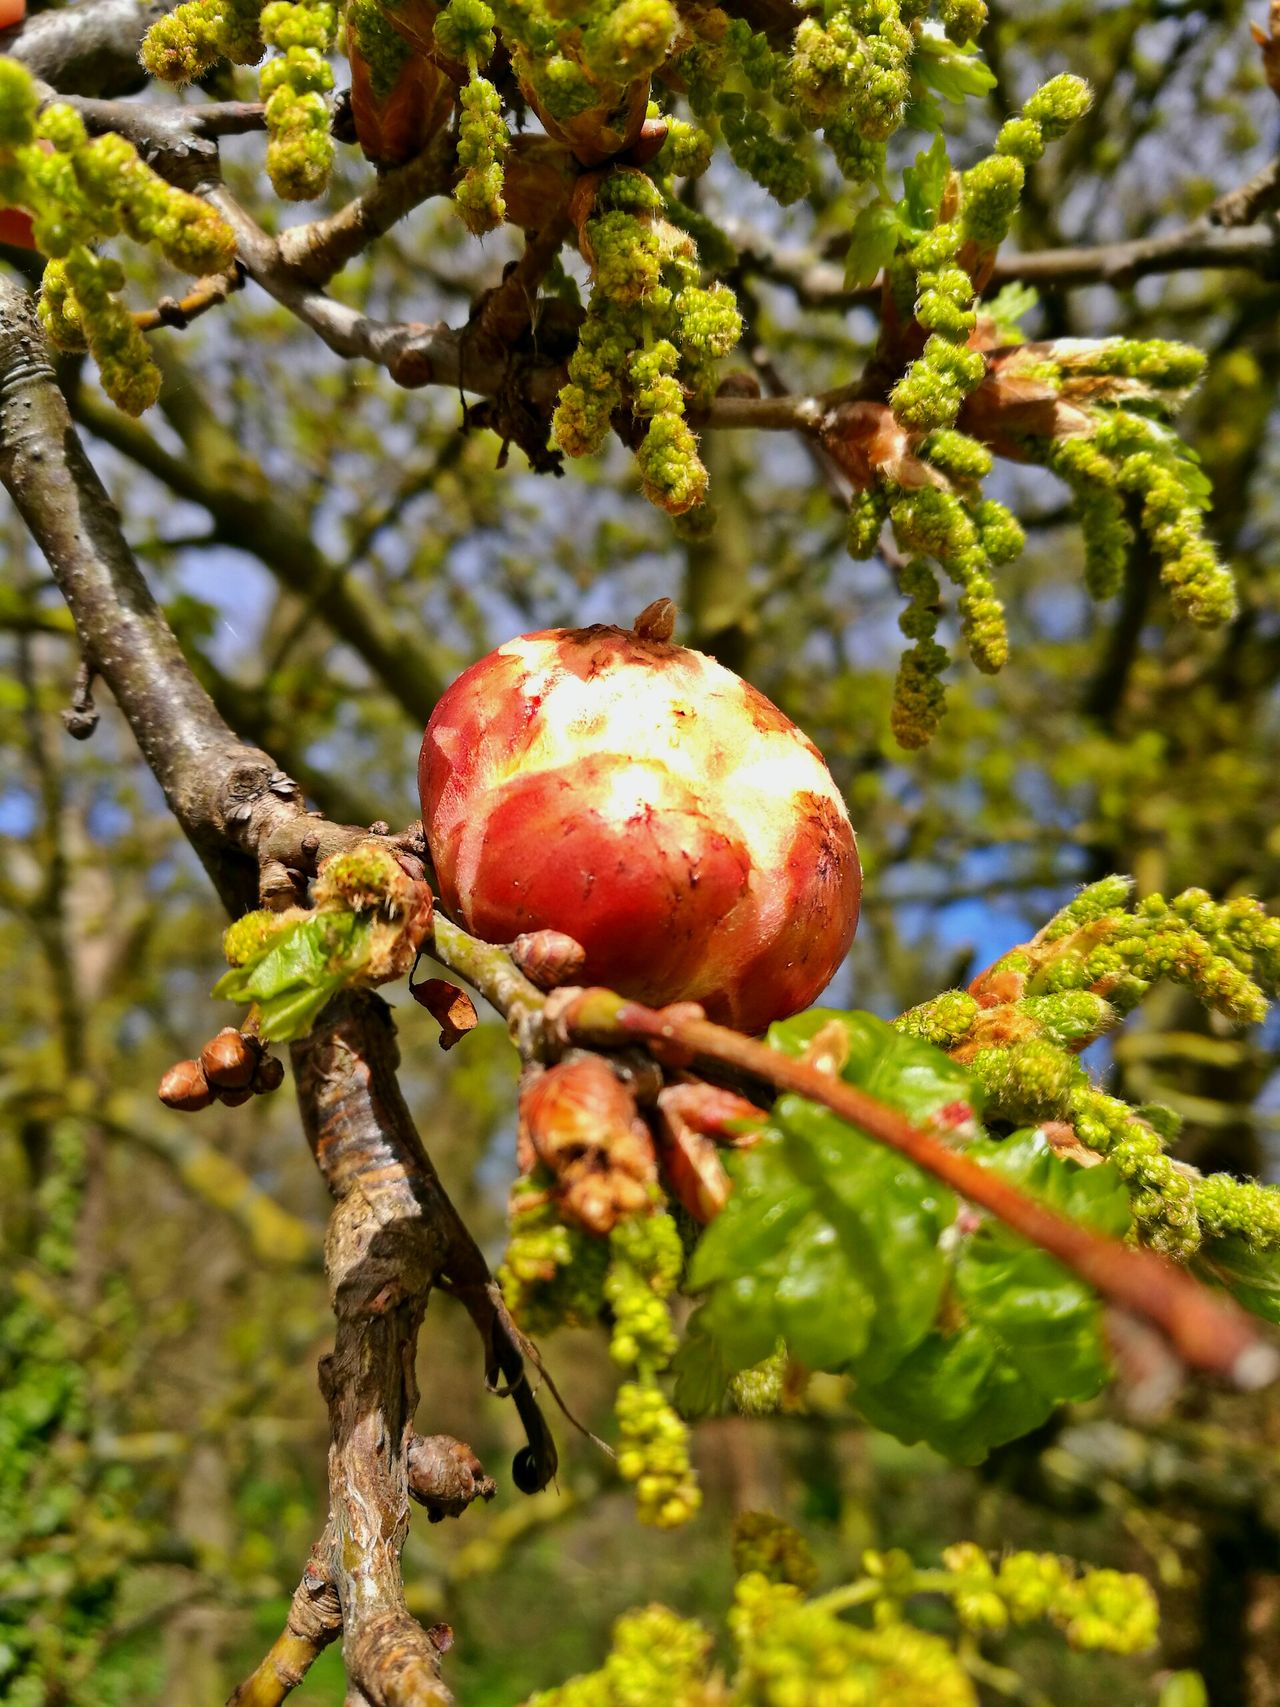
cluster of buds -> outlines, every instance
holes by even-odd
[[[949,173],[939,146],[918,161],[911,193],[897,209],[874,207],[889,235],[879,362],[891,370],[907,361],[885,404],[864,399],[834,411],[822,428],[823,445],[856,485],[848,524],[848,548],[855,558],[873,555],[886,521],[908,559],[901,585],[910,602],[901,624],[912,645],[898,673],[892,721],[899,744],[917,748],[931,737],[943,712],[946,651],[935,639],[939,596],[927,558],[957,587],[961,630],[974,665],[987,673],[1001,669],[1009,651],[1004,614],[992,573],[1021,554],[1024,533],[1008,509],[983,494],[994,454],[1051,467],[1072,488],[1084,536],[1086,586],[1097,599],[1117,593],[1136,531],[1143,535],[1179,614],[1206,628],[1229,620],[1235,609],[1234,585],[1202,530],[1208,488],[1193,458],[1157,416],[1171,414],[1189,395],[1204,367],[1200,352],[1163,340],[1069,340],[1001,345],[1006,328],[975,301],[1016,209],[1028,166],[1088,108],[1089,91],[1079,79],[1062,75],[1045,84],[1001,129],[992,155],[962,174]]]
[[[225,1027],[207,1043],[195,1059],[178,1062],[165,1073],[158,1087],[159,1100],[170,1108],[185,1112],[199,1111],[218,1101],[235,1108],[255,1096],[277,1090],[285,1077],[282,1062],[267,1053],[263,1041],[254,1032]]]
[[[240,917],[224,934],[223,949],[231,969],[214,988],[215,996],[256,1005],[260,1034],[271,1041],[288,1041],[304,1035],[329,999],[344,987],[368,987],[404,977],[412,968],[433,920],[432,895],[420,865],[409,856],[400,854],[372,836],[323,861],[312,888],[313,908],[290,907],[280,911],[258,910]]]
[[[1257,1248],[1274,1248],[1280,1240],[1280,1191],[1220,1175],[1202,1178],[1164,1154],[1164,1146],[1178,1131],[1172,1111],[1148,1105],[1137,1109],[1097,1088],[1077,1058],[1082,1051],[1116,1025],[1159,979],[1179,983],[1235,1024],[1257,1023],[1266,1009],[1264,992],[1280,988],[1280,923],[1248,897],[1219,902],[1195,889],[1169,900],[1153,894],[1132,906],[1130,882],[1117,876],[1089,886],[1030,941],[1003,956],[963,990],[945,992],[900,1017],[898,1028],[934,1043],[971,1068],[987,1097],[987,1115],[1016,1125],[1041,1124],[1056,1147],[1087,1162],[1105,1154],[1129,1187],[1134,1218],[1147,1242],[1174,1255],[1191,1256],[1205,1235],[1235,1233]]]
[[[580,250],[592,269],[593,286],[586,316],[552,422],[555,444],[571,457],[591,454],[604,444],[614,413],[626,404],[644,430],[635,449],[646,497],[675,516],[703,501],[708,476],[686,416],[686,392],[698,396],[710,394],[714,364],[734,347],[741,333],[741,321],[732,292],[720,283],[704,289],[694,239],[665,217],[666,202],[653,181],[637,169],[619,169],[598,180],[585,180],[574,206]]]
[[[328,185],[334,150],[329,128],[329,95],[334,83],[328,58],[337,31],[337,8],[328,0],[271,0],[261,11],[260,27],[263,41],[277,53],[263,65],[258,79],[268,130],[267,170],[276,193],[286,200],[303,201],[317,199]]]
[[[98,365],[104,389],[123,410],[138,415],[156,399],[161,378],[132,314],[119,299],[125,276],[118,262],[93,252],[98,242],[123,230],[136,241],[155,245],[172,265],[199,277],[228,271],[234,260],[234,237],[226,223],[202,200],[166,183],[140,160],[132,145],[114,133],[90,139],[78,113],[66,103],[52,103],[38,112],[38,95],[29,73],[14,61],[0,58],[0,208],[20,209],[30,216],[32,242],[48,259],[39,311],[47,333],[60,348],[90,351]]]
[[[146,71],[164,82],[185,83],[193,81],[214,68],[222,59],[237,64],[255,65],[264,52],[260,26],[262,0],[182,0],[178,6],[152,24],[143,41],[139,55]]]

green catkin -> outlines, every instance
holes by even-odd
[[[535,1177],[518,1183],[511,1194],[509,1241],[498,1277],[507,1304],[523,1331],[535,1336],[546,1335],[561,1326],[588,1326],[596,1323],[605,1302],[604,1288],[609,1259],[607,1245],[562,1220],[542,1181]]]
[[[454,201],[468,229],[477,236],[500,226],[506,217],[503,163],[509,139],[500,97],[494,85],[479,73],[496,50],[495,14],[485,0],[450,0],[433,25],[434,39],[444,55],[467,66],[469,77],[459,96],[458,163],[465,171],[454,193]]]
[[[1071,1125],[1081,1143],[1111,1160],[1128,1188],[1135,1224],[1144,1242],[1181,1260],[1193,1255],[1203,1239],[1231,1234],[1258,1251],[1280,1248],[1280,1189],[1222,1175],[1200,1178],[1164,1153],[1179,1127],[1170,1110],[1132,1107],[1095,1086],[1077,1059],[1080,1051],[1115,1026],[1159,979],[1181,984],[1207,1006],[1237,1024],[1256,1023],[1266,1014],[1266,994],[1280,988],[1280,922],[1247,896],[1219,902],[1197,889],[1169,899],[1153,894],[1133,904],[1129,879],[1114,876],[1087,887],[1048,923],[1029,947],[1011,952],[984,975],[988,984],[1000,975],[1020,979],[1004,1002],[996,1039],[983,1045],[982,1027],[991,1017],[968,992],[949,991],[900,1017],[897,1028],[952,1051],[959,1050],[982,1089],[988,1115],[1018,1125],[1059,1119]]]
[[[910,602],[898,620],[902,632],[915,643],[901,657],[894,687],[890,726],[900,746],[912,750],[926,744],[936,729],[945,709],[945,691],[939,678],[948,661],[946,650],[933,639],[937,624],[940,595],[938,580],[921,557],[911,559],[900,574],[900,588]]]
[[[225,271],[234,262],[234,236],[223,220],[202,200],[165,182],[141,161],[132,145],[116,134],[90,139],[77,112],[66,103],[52,102],[39,113],[35,87],[28,73],[13,61],[0,58],[0,205],[21,208],[31,214],[34,242],[48,260],[38,309],[46,332],[59,347],[93,354],[105,391],[126,413],[139,414],[155,401],[161,380],[143,335],[120,297],[125,275],[117,260],[94,253],[98,243],[123,231],[134,241],[154,246],[173,265],[200,276]]]
[[[701,1496],[690,1464],[688,1430],[656,1380],[675,1350],[676,1338],[666,1301],[675,1290],[683,1264],[683,1248],[674,1219],[664,1212],[630,1217],[618,1224],[609,1239],[610,1262],[604,1294],[614,1316],[610,1350],[613,1361],[632,1375],[620,1388],[614,1406],[619,1429],[618,1468],[623,1478],[635,1486],[639,1521],[667,1529],[687,1522],[699,1508]]]
[[[267,45],[277,50],[277,56],[267,61],[259,75],[260,94],[264,101],[268,135],[267,168],[274,190],[285,200],[313,201],[327,189],[335,149],[329,130],[329,107],[326,98],[333,86],[333,73],[326,57],[336,40],[337,8],[326,0],[270,0],[261,12],[261,33]]]
[[[665,204],[661,191],[642,173],[624,170],[607,177],[597,192],[595,214],[585,223],[585,243],[595,277],[584,325],[552,420],[555,445],[571,457],[592,453],[604,443],[614,411],[627,405],[645,429],[635,452],[646,498],[675,517],[702,503],[709,479],[686,415],[686,394],[706,400],[714,390],[714,364],[733,348],[742,330],[734,294],[723,284],[702,285],[693,238],[662,217]]]

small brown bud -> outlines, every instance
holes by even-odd
[[[255,1039],[249,1038],[233,1027],[226,1027],[202,1049],[199,1060],[209,1084],[217,1090],[237,1090],[249,1086],[258,1062],[261,1047]]]
[[[158,1087],[158,1098],[167,1106],[179,1111],[192,1112],[208,1107],[215,1099],[215,1093],[210,1089],[203,1068],[198,1060],[186,1060],[177,1063],[166,1072]]]
[[[638,615],[633,624],[633,632],[638,639],[662,643],[670,641],[674,632],[677,610],[675,602],[669,598],[663,597],[653,601]]]
[[[220,1101],[227,1107],[239,1107],[249,1100],[255,1094],[251,1086],[237,1089],[218,1089],[215,1093]]]
[[[580,943],[565,933],[550,929],[545,929],[518,936],[510,947],[511,956],[520,971],[539,988],[546,990],[573,983],[582,971],[586,957],[585,950]]]
[[[251,1084],[251,1088],[255,1094],[267,1094],[279,1088],[284,1078],[284,1065],[276,1056],[264,1055],[257,1065]]]

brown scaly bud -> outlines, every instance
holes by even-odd
[[[586,957],[584,948],[572,937],[561,931],[546,929],[520,935],[510,946],[511,957],[519,969],[537,987],[546,990],[574,983],[582,971]]]
[[[219,1089],[214,1093],[225,1106],[234,1108],[241,1106],[252,1098],[255,1093],[251,1085],[240,1089]]]
[[[922,435],[905,430],[887,404],[863,400],[842,405],[825,420],[819,435],[822,446],[858,489],[868,489],[879,479],[889,479],[899,486],[914,489],[929,485],[948,489],[949,483],[941,472],[914,453]]]
[[[445,1050],[450,1049],[478,1024],[478,1016],[471,998],[459,987],[444,979],[428,979],[416,985],[410,983],[410,992],[416,1002],[428,1010],[441,1028],[440,1047]]]
[[[564,1213],[590,1233],[605,1237],[622,1217],[646,1209],[658,1173],[652,1139],[631,1095],[604,1060],[596,1056],[581,1056],[525,1078],[520,1092],[518,1154],[525,1172],[540,1161],[556,1179],[556,1196]]]
[[[666,1087],[657,1098],[656,1132],[664,1177],[680,1203],[693,1218],[704,1224],[716,1216],[728,1200],[732,1185],[718,1155],[718,1143],[740,1148],[756,1143],[768,1115],[746,1099],[722,1088],[695,1081]],[[752,1122],[752,1129],[741,1130],[741,1122]]]
[[[410,1439],[407,1452],[408,1492],[415,1501],[425,1507],[431,1522],[460,1516],[475,1499],[491,1500],[496,1492],[495,1480],[484,1473],[482,1465],[470,1447],[455,1438],[445,1435],[426,1437],[414,1434]]]
[[[158,1087],[158,1098],[168,1107],[185,1112],[194,1112],[207,1107],[215,1100],[215,1093],[209,1086],[203,1068],[198,1060],[185,1060],[177,1063],[165,1073]]]
[[[283,1063],[276,1057],[264,1054],[256,1067],[251,1085],[254,1094],[267,1094],[278,1089],[283,1082],[284,1076]]]
[[[714,1139],[695,1130],[682,1119],[677,1110],[662,1105],[665,1092],[659,1098],[656,1123],[663,1176],[679,1203],[700,1224],[707,1224],[725,1207],[731,1191],[730,1179],[720,1159]]]
[[[735,1092],[700,1080],[693,1079],[665,1087],[658,1095],[659,1108],[664,1114],[675,1113],[685,1125],[728,1148],[748,1148],[757,1143],[769,1118],[767,1111]],[[848,1039],[841,1025],[840,1032]]]
[[[632,626],[632,632],[638,639],[661,643],[671,642],[674,633],[678,609],[674,601],[667,597],[660,597],[649,604],[639,613]]]
[[[247,1036],[234,1027],[224,1027],[201,1051],[199,1061],[209,1085],[216,1090],[241,1090],[252,1082],[263,1046],[255,1037]]]
[[[375,165],[384,168],[400,165],[420,154],[449,120],[455,96],[454,86],[443,72],[427,58],[415,53],[404,60],[390,88],[379,90],[376,77],[358,43],[349,40],[348,50],[351,72],[351,112],[356,136],[364,155]]]

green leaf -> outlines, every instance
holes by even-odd
[[[735,1189],[728,1204],[703,1235],[690,1263],[689,1287],[709,1295],[693,1321],[734,1371],[762,1360],[783,1337],[795,1357],[812,1368],[840,1370],[855,1361],[875,1375],[886,1373],[932,1328],[948,1270],[939,1240],[955,1214],[955,1199],[920,1169],[825,1109],[797,1096],[783,1096],[774,1108],[772,1127],[759,1144],[728,1159]],[[916,1120],[927,1121],[948,1105],[973,1102],[968,1074],[931,1045],[901,1035],[873,1015],[815,1010],[772,1028],[769,1042],[785,1054],[798,1057],[817,1033],[835,1022],[849,1041],[844,1076]]]
[[[992,1219],[982,1219],[954,1243],[951,1289],[940,1325],[883,1381],[858,1378],[854,1402],[870,1422],[908,1442],[922,1440],[958,1463],[978,1463],[992,1447],[1036,1428],[1058,1404],[1093,1396],[1107,1380],[1108,1366],[1099,1329],[1099,1306],[1092,1291],[1057,1262]],[[1085,1170],[1054,1156],[1040,1132],[1022,1132],[1000,1143],[983,1140],[971,1149],[975,1159],[1012,1177],[1025,1192],[1073,1219],[1117,1236],[1129,1228],[1130,1211],[1124,1186],[1109,1164]]]
[[[874,283],[880,272],[891,263],[897,250],[902,228],[896,207],[880,202],[874,202],[861,209],[854,222],[849,248],[846,256],[844,282],[846,289],[853,290]]]
[[[670,1366],[675,1379],[673,1397],[675,1405],[681,1416],[691,1421],[719,1414],[723,1408],[727,1388],[734,1371],[724,1359],[716,1342],[702,1326],[700,1311],[694,1313]]]
[[[1192,1265],[1203,1275],[1221,1284],[1246,1308],[1269,1322],[1280,1324],[1280,1252],[1252,1250],[1242,1238],[1235,1235],[1224,1235],[1205,1242]]]
[[[255,958],[227,972],[214,987],[213,996],[243,1003],[257,1003],[261,1015],[260,1034],[266,1042],[286,1042],[305,1036],[332,995],[356,978],[368,961],[374,916],[335,911],[315,913],[278,933]]]
[[[945,100],[959,104],[969,97],[981,97],[995,87],[997,80],[994,73],[971,49],[957,45],[944,36],[928,32],[918,36],[912,63],[913,76]]]
[[[944,137],[938,133],[928,150],[917,154],[914,166],[904,170],[904,194],[899,209],[903,221],[914,230],[931,229],[936,223],[941,202],[950,172],[950,164]]]
[[[928,1124],[947,1106],[966,1102],[976,1115],[981,1113],[981,1091],[967,1069],[928,1042],[904,1035],[873,1014],[816,1008],[771,1027],[766,1038],[770,1046],[791,1058],[800,1058],[818,1033],[835,1022],[843,1028],[848,1042],[848,1055],[841,1078],[896,1108],[917,1124]]]
[[[994,320],[1001,336],[1009,343],[1019,342],[1024,337],[1020,322],[1039,302],[1038,292],[1032,287],[1016,280],[1003,285],[993,298],[980,304],[980,312]]]
[[[704,1233],[689,1263],[688,1288],[705,1296],[690,1325],[694,1347],[682,1360],[685,1405],[715,1408],[725,1377],[770,1355],[781,1338],[797,1361],[813,1369],[851,1374],[857,1404],[870,1421],[909,1442],[923,1440],[959,1462],[978,1462],[992,1446],[1035,1428],[1057,1404],[1095,1394],[1108,1375],[1095,1296],[1060,1264],[989,1217],[965,1207],[932,1177],[820,1105],[785,1094],[773,1108],[770,1128],[759,1144],[728,1159],[735,1189],[726,1207]],[[847,1048],[841,1075],[920,1125],[941,1124],[955,1134],[957,1111],[973,1122],[974,1088],[965,1069],[929,1044],[903,1035],[873,1015],[814,1010],[770,1028],[769,1044],[794,1059],[820,1035],[839,1027]],[[1120,1236],[1130,1227],[1129,1196],[1110,1165],[1082,1169],[1055,1156],[1040,1131],[1025,1131],[1000,1141],[975,1136],[965,1147],[977,1162],[1008,1175],[1024,1192],[1074,1220]]]

